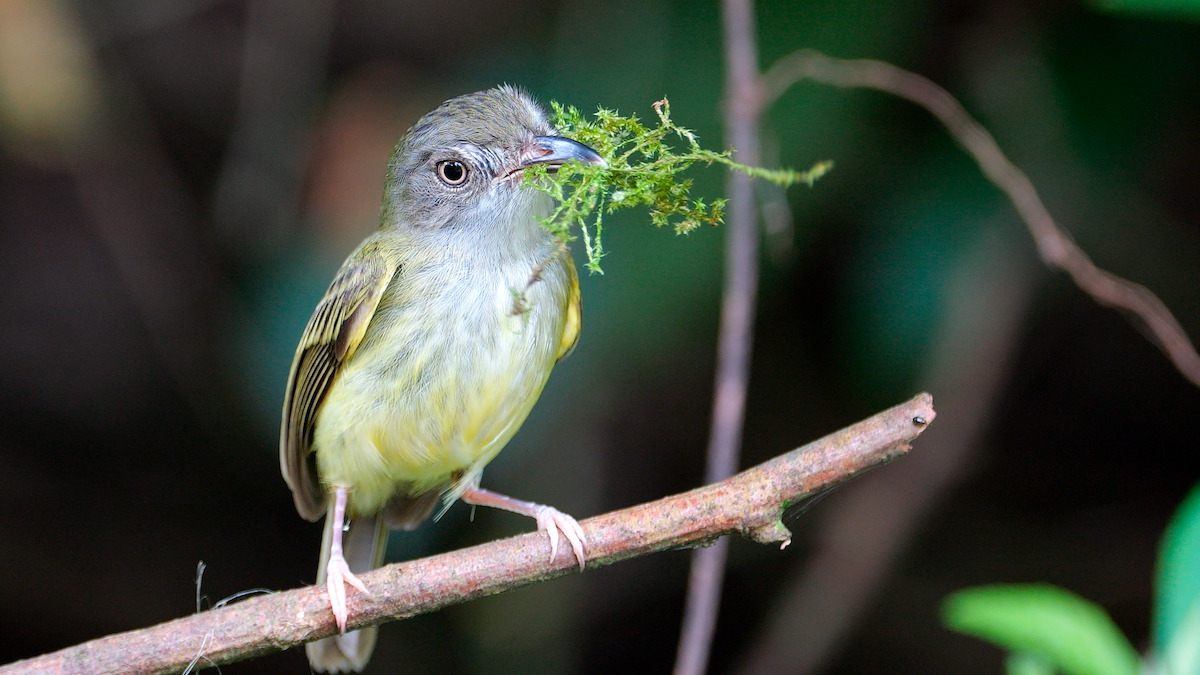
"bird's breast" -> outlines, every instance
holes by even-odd
[[[330,389],[315,422],[314,443],[323,482],[350,487],[353,511],[374,512],[403,485],[413,493],[445,487],[455,474],[477,475],[514,434],[538,397],[553,367],[565,320],[567,277],[561,261],[555,257],[532,285],[529,281],[540,261],[518,261],[506,264],[472,264],[472,260],[445,256],[403,266],[383,296],[360,345]]]

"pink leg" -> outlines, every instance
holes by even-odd
[[[331,547],[326,570],[327,586],[332,611],[340,632],[344,635],[347,621],[346,594],[345,584],[349,584],[368,596],[372,595],[358,578],[351,572],[343,554],[342,541],[345,519],[345,510],[347,498],[346,488],[336,488],[332,527]]]
[[[493,507],[528,516],[536,519],[539,531],[547,532],[552,547],[551,562],[556,557],[560,531],[570,543],[581,571],[585,567],[584,532],[578,523],[574,518],[552,507],[515,499],[507,496],[477,487],[470,487],[462,495],[463,501],[469,504]]]

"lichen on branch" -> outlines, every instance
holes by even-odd
[[[658,227],[669,226],[678,234],[686,234],[705,224],[716,226],[723,221],[726,199],[691,198],[692,179],[679,179],[677,175],[696,163],[719,164],[785,187],[798,183],[810,185],[833,167],[830,161],[821,162],[804,172],[788,169],[767,169],[739,164],[731,159],[732,150],[718,152],[701,148],[695,133],[672,122],[667,99],[652,104],[658,119],[657,126],[646,126],[635,116],[621,116],[614,111],[601,108],[589,119],[576,108],[551,102],[553,122],[559,133],[592,147],[606,160],[606,167],[568,162],[552,174],[544,165],[535,165],[526,170],[526,185],[552,195],[558,206],[542,224],[562,243],[575,239],[572,229],[577,227],[584,242],[588,270],[601,274],[603,215],[634,206],[647,206],[652,224]],[[682,142],[684,150],[677,150],[667,141]]]

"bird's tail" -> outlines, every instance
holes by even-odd
[[[305,647],[309,662],[314,671],[334,673],[361,672],[369,660],[377,639],[378,627],[373,626],[309,643]],[[351,572],[360,575],[382,565],[389,531],[380,515],[352,519],[343,537],[343,553]],[[316,582],[319,587],[326,583],[326,572],[332,540],[332,499],[326,515],[320,562]],[[347,588],[350,593],[357,592],[352,588]]]

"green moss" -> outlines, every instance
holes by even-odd
[[[599,109],[589,120],[576,108],[551,102],[554,124],[561,134],[588,145],[606,159],[607,167],[569,163],[551,175],[545,166],[536,165],[527,170],[526,185],[550,194],[559,204],[551,216],[544,221],[545,227],[563,243],[576,239],[571,230],[577,227],[584,243],[588,270],[601,274],[600,260],[604,255],[602,238],[604,215],[640,205],[648,209],[651,222],[658,227],[670,226],[677,234],[686,234],[703,225],[715,226],[723,222],[726,199],[692,199],[690,179],[679,179],[678,175],[696,163],[721,165],[786,187],[800,182],[811,186],[815,180],[832,168],[832,162],[822,162],[804,172],[787,169],[773,170],[739,164],[730,159],[732,151],[718,152],[702,148],[693,132],[672,122],[669,104],[665,99],[652,104],[659,122],[656,126],[644,126],[636,116],[622,116],[611,110]],[[668,141],[683,143],[684,150],[678,151]]]

